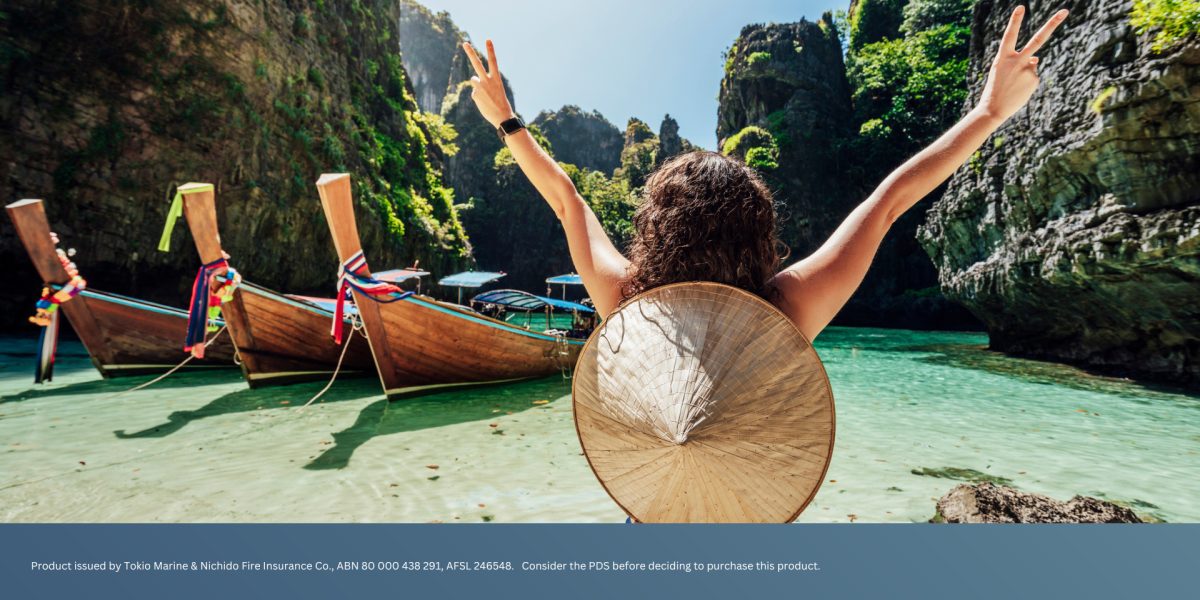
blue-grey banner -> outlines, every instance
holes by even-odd
[[[973,598],[1052,597],[1182,597],[1195,595],[1194,571],[1199,525],[962,525],[804,525],[800,526],[696,525],[199,525],[0,525],[0,596],[7,598],[120,597],[190,598],[359,597],[377,593],[387,597],[585,598],[672,597],[925,597],[968,594]]]

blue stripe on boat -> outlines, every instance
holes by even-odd
[[[419,300],[414,297],[410,296],[403,301],[418,303],[429,308],[467,320],[486,325],[494,328],[513,332],[538,339],[554,341],[558,339],[557,337],[539,333],[511,326],[504,326],[486,319],[474,317],[470,315],[460,311],[442,307],[433,304],[427,301]],[[567,342],[574,345],[582,345],[586,342],[578,340],[566,339]]]

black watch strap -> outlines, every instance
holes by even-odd
[[[514,117],[501,122],[497,130],[498,136],[503,140],[508,136],[514,134],[524,128],[525,128],[525,123],[518,117]]]

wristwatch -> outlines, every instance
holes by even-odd
[[[508,136],[516,133],[525,127],[525,123],[518,117],[514,117],[501,122],[497,130],[498,137],[503,140]]]

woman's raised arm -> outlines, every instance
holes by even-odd
[[[987,139],[995,130],[1028,102],[1039,83],[1036,68],[1039,59],[1034,55],[1067,16],[1067,10],[1060,11],[1037,33],[1022,51],[1015,49],[1025,9],[1018,6],[1012,16],[979,104],[961,121],[934,143],[892,173],[869,198],[853,211],[823,246],[812,255],[779,273],[773,280],[782,294],[776,303],[811,341],[820,333],[849,299],[866,274],[883,238],[896,219],[952,175]]]
[[[570,179],[554,160],[540,147],[527,130],[523,129],[516,133],[506,136],[505,140],[519,166],[554,211],[564,226],[573,262],[600,315],[605,318],[620,302],[620,283],[625,279],[629,261],[614,247],[591,209],[578,193]],[[472,80],[474,87],[472,97],[484,117],[494,127],[515,116],[505,93],[492,41],[488,40],[486,44],[490,69],[490,74],[468,42],[463,45],[477,74]]]

